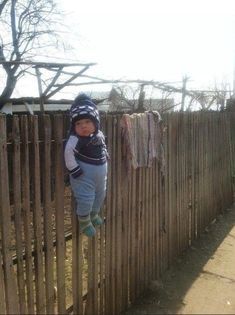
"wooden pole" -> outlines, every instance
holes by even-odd
[[[185,109],[185,102],[186,90],[186,86],[188,79],[188,77],[186,76],[184,76],[182,82],[183,80],[182,93],[181,107],[181,111],[184,111]]]
[[[36,75],[37,77],[38,87],[40,102],[40,109],[41,113],[45,114],[44,113],[44,102],[43,95],[42,86],[41,77],[41,73],[38,67],[35,67]]]

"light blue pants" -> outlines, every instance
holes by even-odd
[[[76,212],[78,216],[85,216],[90,215],[91,211],[95,213],[99,213],[101,207],[104,201],[106,193],[107,171],[107,163],[100,165],[94,165],[86,163],[79,161],[79,164],[83,172],[83,174],[76,179],[70,176],[71,189],[72,188],[77,205]]]

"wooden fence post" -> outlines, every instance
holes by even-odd
[[[78,220],[76,212],[76,202],[72,194],[71,203],[71,208],[72,214],[71,212],[72,224],[72,279],[73,301],[73,313],[75,314],[82,315],[83,313],[83,271],[83,252],[82,248],[83,244],[83,236],[80,232]]]
[[[57,298],[58,304],[58,314],[65,314],[66,310],[65,299],[65,252],[64,219],[64,174],[63,151],[63,119],[62,115],[54,115],[54,126],[55,148],[55,205],[56,227],[56,255],[57,277],[57,290],[58,294]]]
[[[51,144],[52,134],[50,116],[45,114],[42,118],[43,130],[43,166],[43,176],[42,180],[43,184],[43,193],[44,215],[44,236],[45,258],[45,280],[46,302],[46,314],[54,314],[55,310],[54,309],[54,258],[53,235],[53,224],[52,217],[53,213],[52,209],[51,192]]]
[[[37,313],[45,314],[45,294],[44,279],[43,256],[43,252],[42,221],[41,196],[41,191],[40,186],[41,182],[40,175],[40,167],[39,148],[38,125],[38,116],[30,116],[30,125],[32,145],[32,152],[33,156],[32,159],[32,163],[33,171],[32,169],[33,187],[34,194],[33,197],[33,214],[34,236],[34,248],[36,253],[34,261],[35,267],[35,276],[36,298],[36,305]]]
[[[22,231],[22,222],[21,215],[22,217],[21,208],[21,163],[20,140],[19,117],[14,115],[13,118],[12,132],[13,140],[13,176],[14,210],[15,217],[14,221],[15,225],[16,241],[17,268],[18,290],[20,309],[20,314],[26,314],[25,285],[24,275],[23,256]]]
[[[21,147],[22,153],[21,165],[22,181],[22,209],[24,225],[24,230],[25,252],[25,261],[26,277],[25,275],[26,280],[27,302],[28,313],[33,315],[35,311],[34,306],[34,299],[33,276],[32,248],[31,214],[30,211],[30,185],[29,162],[29,140],[28,119],[26,115],[21,116],[20,122],[22,143]]]
[[[0,181],[0,219],[1,229],[2,251],[4,270],[5,297],[6,301],[6,310],[7,314],[19,314],[19,301],[17,296],[16,285],[16,276],[14,270],[12,259],[11,244],[11,214],[10,210],[9,189],[8,167],[7,148],[6,123],[6,118],[2,115],[0,115],[0,174],[1,172]]]

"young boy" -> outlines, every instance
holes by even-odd
[[[103,221],[99,214],[102,205],[106,194],[107,168],[107,152],[103,133],[99,130],[100,126],[99,115],[96,105],[92,101],[86,94],[79,94],[73,103],[70,110],[71,126],[70,134],[65,147],[65,163],[70,175],[70,181],[73,192],[76,199],[77,205],[76,213],[77,213],[80,226],[82,232],[89,237],[94,236],[96,232],[95,227],[101,225]]]

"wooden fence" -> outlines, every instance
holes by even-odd
[[[68,118],[60,115],[38,117],[16,116],[9,118],[0,115],[0,232],[0,314],[62,314],[73,312],[73,314],[118,314],[137,298],[147,287],[150,280],[157,279],[192,242],[199,237],[209,223],[221,212],[233,203],[232,181],[235,140],[235,114],[195,112],[196,113],[171,113],[164,117],[165,131],[163,141],[165,153],[165,173],[162,173],[159,162],[155,160],[152,167],[141,168],[134,170],[127,176],[120,124],[121,115],[110,115],[103,117],[102,126],[108,138],[108,146],[111,157],[109,165],[107,198],[103,211],[106,221],[95,237],[89,240],[80,234],[69,187],[64,179],[63,144],[68,126]]]

